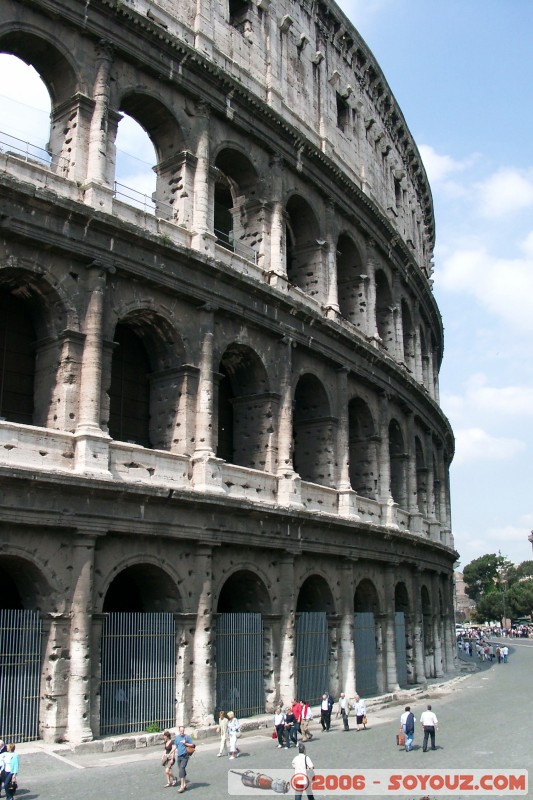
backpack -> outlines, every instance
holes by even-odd
[[[409,713],[406,719],[405,726],[405,730],[406,734],[410,734],[414,732],[414,716],[412,712],[409,712]]]

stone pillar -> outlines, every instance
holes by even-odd
[[[425,685],[426,683],[423,632],[423,626],[420,587],[419,569],[414,566],[412,576],[413,615],[413,623],[412,627],[413,635],[415,678],[417,683]]]
[[[193,702],[191,720],[191,724],[198,726],[210,724],[212,720],[216,702],[215,695],[215,677],[213,653],[213,648],[215,631],[214,627],[215,621],[214,617],[212,583],[212,550],[210,546],[199,545],[195,559],[195,571],[200,583],[200,589],[193,649],[194,672],[193,677]]]
[[[205,307],[201,316],[200,328],[198,335],[201,341],[201,348],[196,409],[196,423],[195,450],[193,456],[193,486],[203,491],[214,491],[223,492],[220,469],[214,454],[214,442],[213,421],[215,417],[214,396],[214,369],[213,365],[214,317],[213,310],[209,307]]]
[[[330,198],[328,198],[326,209],[326,231],[327,253],[327,293],[326,307],[327,311],[339,312],[338,293],[337,252],[338,227],[336,221],[335,202]]]
[[[354,698],[356,691],[355,650],[354,643],[354,586],[353,561],[345,559],[342,563],[341,572],[341,585],[340,590],[341,600],[340,644],[339,642],[340,658],[341,690],[345,692],[348,698]]]
[[[346,516],[357,516],[357,506],[356,495],[351,486],[349,471],[349,462],[350,458],[349,447],[349,439],[350,435],[349,426],[348,401],[348,370],[343,367],[337,370],[337,414],[338,420],[336,442],[336,451],[337,473],[335,479],[338,492],[338,502],[339,514]]]
[[[285,553],[281,556],[279,564],[280,574],[280,609],[281,613],[280,630],[279,688],[278,692],[279,700],[285,704],[292,702],[296,693],[296,604],[294,566],[294,556],[289,553]]]
[[[427,482],[426,486],[427,508],[427,516],[431,521],[435,521],[434,482],[433,444],[431,431],[427,431],[425,437],[425,450],[427,470]]]
[[[384,577],[385,585],[385,606],[386,610],[385,631],[386,676],[386,687],[387,691],[392,692],[396,691],[400,688],[398,682],[397,673],[396,650],[395,604],[395,567],[392,565],[388,565],[385,571]]]
[[[208,105],[201,101],[196,104],[196,167],[194,179],[194,189],[192,235],[192,247],[210,256],[214,256],[215,236],[210,229],[209,217],[210,207],[210,113]]]
[[[68,691],[68,719],[65,740],[76,743],[92,740],[91,719],[91,626],[93,599],[93,581],[95,538],[93,533],[85,534],[78,532],[72,544],[72,556],[71,560],[73,587],[71,609],[70,642],[70,657]]]
[[[283,290],[287,291],[286,249],[285,232],[285,214],[283,204],[283,161],[280,155],[275,155],[270,158],[272,202],[271,200],[270,246],[269,283]]]
[[[393,311],[395,338],[395,352],[398,362],[406,362],[404,350],[404,338],[402,312],[400,279],[398,271],[394,271],[392,282]]]
[[[75,93],[69,100],[54,107],[51,113],[50,139],[49,146],[52,156],[52,168],[58,174],[71,180],[83,182],[87,175],[87,161],[89,146],[89,137],[95,104],[92,99],[80,93]]]
[[[101,413],[103,331],[104,297],[107,269],[96,260],[87,266],[89,270],[88,284],[89,296],[86,311],[84,328],[85,338],[80,375],[78,423],[75,435],[76,446],[75,455],[75,471],[93,473],[109,476],[108,465],[110,437],[103,432],[100,427]]]
[[[210,61],[212,57],[214,31],[214,22],[215,18],[212,0],[197,0],[196,5],[196,13],[194,21],[195,49],[207,57]]]
[[[431,583],[432,591],[432,604],[434,612],[432,618],[434,649],[434,665],[435,677],[442,677],[444,673],[443,666],[442,640],[441,638],[442,628],[441,607],[439,595],[439,579],[437,574],[433,574]]]
[[[93,90],[93,97],[94,107],[89,135],[89,140],[87,174],[87,182],[105,183],[108,136],[108,118],[110,94],[110,74],[113,61],[113,48],[109,43],[103,41],[97,46],[96,75]]]
[[[375,615],[376,649],[376,677],[378,693],[383,694],[386,690],[386,679],[385,658],[386,654],[385,647],[386,615],[381,613]]]
[[[376,309],[376,286],[375,279],[376,267],[375,246],[372,240],[369,240],[367,250],[367,285],[366,289],[367,309],[367,324],[366,333],[369,338],[379,338],[379,334],[377,326]]]
[[[428,346],[427,359],[427,373],[428,377],[427,380],[428,384],[427,387],[429,394],[432,399],[435,399],[435,388],[434,369],[433,354],[430,348]]]
[[[64,739],[65,732],[68,716],[68,700],[67,696],[68,678],[68,660],[65,656],[69,649],[69,632],[70,620],[67,614],[59,613],[53,613],[42,616],[42,626],[43,640],[45,644],[41,685],[43,689],[41,697],[39,716],[40,723],[39,728],[41,737],[45,743],[54,743]]]
[[[385,525],[392,526],[396,525],[396,516],[395,512],[396,506],[391,494],[391,481],[390,462],[389,439],[389,421],[388,398],[385,394],[379,395],[379,429],[378,452],[379,461],[378,466],[379,482],[378,491],[381,510],[381,523]]]
[[[281,398],[280,402],[278,426],[278,504],[283,505],[301,505],[301,480],[294,470],[292,459],[293,433],[292,426],[293,401],[292,390],[292,358],[293,340],[289,337],[284,337],[280,341],[280,357],[279,362],[281,366],[280,389]]]
[[[417,466],[413,414],[409,413],[407,417],[407,492],[408,498],[409,526],[410,531],[414,533],[421,533],[422,529],[422,514],[418,502]]]
[[[456,635],[455,628],[455,622],[453,610],[454,608],[454,596],[453,575],[445,575],[442,578],[444,603],[444,642],[446,669],[449,672],[456,669],[457,663]]]

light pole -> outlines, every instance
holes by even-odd
[[[503,611],[503,615],[502,632],[506,625],[506,591],[505,587],[506,581],[506,573],[504,570],[503,565],[500,565],[499,571],[500,581],[500,590],[502,593]],[[498,553],[501,559],[501,552],[499,549]]]

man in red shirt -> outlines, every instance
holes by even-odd
[[[302,706],[301,702],[297,700],[292,700],[292,711],[295,717],[297,730],[301,735]]]

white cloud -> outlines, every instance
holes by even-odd
[[[482,429],[477,427],[455,429],[456,447],[454,465],[458,466],[469,462],[483,460],[484,462],[493,461],[509,460],[526,448],[525,443],[516,439],[491,435]]]
[[[430,183],[446,180],[450,174],[463,171],[469,165],[470,161],[459,161],[454,159],[450,156],[437,153],[434,148],[428,145],[420,145],[418,149],[422,158]]]
[[[464,394],[443,395],[442,403],[450,417],[457,420],[469,416],[478,416],[481,412],[494,416],[527,417],[533,415],[533,387],[516,385],[500,387],[490,386],[486,375],[482,373],[476,373],[469,378],[466,384]]]
[[[479,199],[479,211],[488,218],[493,219],[514,214],[518,211],[533,207],[533,170],[520,170],[512,168],[502,168],[476,187]]]

